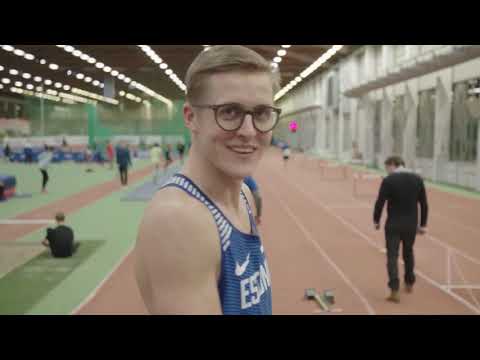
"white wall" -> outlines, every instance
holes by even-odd
[[[405,45],[402,58],[395,57],[398,52],[394,45],[382,45],[380,49],[376,46],[367,45],[343,60],[333,69],[315,76],[281,99],[278,104],[286,111],[292,111],[314,105],[321,106],[322,110],[316,111],[314,118],[305,128],[315,132],[314,151],[325,156],[347,159],[352,155],[349,144],[344,144],[348,135],[344,122],[344,114],[349,114],[352,140],[357,142],[367,164],[383,163],[384,159],[391,155],[393,143],[392,134],[392,104],[396,96],[405,95],[406,103],[407,121],[403,141],[403,156],[409,166],[422,169],[423,174],[426,178],[480,189],[480,158],[473,164],[456,163],[449,161],[449,146],[452,93],[454,83],[480,77],[480,57],[431,73],[368,92],[360,98],[347,98],[341,95],[339,107],[336,117],[327,104],[327,91],[328,79],[337,69],[339,78],[339,96],[346,90],[398,70],[403,64],[430,56],[431,52],[439,49],[442,45]],[[433,159],[416,158],[416,141],[417,111],[419,100],[418,95],[420,91],[436,88],[435,132],[434,136],[435,148]],[[381,154],[374,154],[373,147],[374,100],[382,100]],[[329,132],[326,126],[326,114],[329,114],[331,125]],[[308,142],[307,137],[303,135],[297,141]],[[480,143],[478,144],[478,156],[480,157]]]

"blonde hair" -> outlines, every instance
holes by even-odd
[[[220,45],[212,47],[207,51],[203,51],[193,62],[188,69],[186,77],[187,97],[187,101],[197,100],[203,88],[204,79],[213,74],[238,71],[265,73],[271,76],[272,83],[272,87],[274,94],[280,90],[280,76],[278,72],[274,72],[268,61],[256,52],[246,47],[238,45]]]

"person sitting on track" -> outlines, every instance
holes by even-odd
[[[255,217],[256,223],[257,225],[261,225],[262,208],[262,198],[260,194],[259,188],[256,182],[253,178],[252,176],[249,176],[245,178],[244,182],[249,188],[254,198],[255,202],[256,215]]]
[[[385,202],[388,202],[388,216],[385,226],[385,233],[387,249],[389,285],[392,294],[386,300],[396,303],[400,302],[399,290],[398,259],[400,243],[402,243],[405,266],[405,284],[407,293],[411,293],[415,284],[414,261],[414,245],[417,233],[425,235],[428,217],[428,205],[426,192],[423,179],[416,174],[406,170],[404,166],[405,162],[399,156],[392,156],[385,161],[385,166],[389,175],[383,180],[375,206],[373,217],[375,229],[379,230],[381,216]],[[421,212],[420,217],[420,226],[418,229],[418,207],[419,203]]]
[[[46,238],[42,242],[43,245],[51,250],[53,257],[58,258],[65,258],[72,257],[75,253],[80,245],[80,243],[74,241],[74,233],[72,229],[64,224],[65,220],[65,216],[62,212],[55,215],[55,219],[57,226],[55,229],[48,228]]]
[[[271,279],[265,254],[250,205],[253,201],[252,193],[244,183],[246,177],[252,175],[270,144],[273,131],[280,118],[281,110],[274,107],[274,95],[279,89],[278,73],[273,73],[269,62],[253,50],[237,45],[220,45],[200,54],[189,68],[186,78],[187,100],[184,106],[185,124],[192,134],[192,150],[181,173],[174,175],[155,196],[146,211],[140,227],[136,249],[136,279],[149,314],[248,315],[272,315]]]

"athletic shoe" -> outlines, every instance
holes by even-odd
[[[386,299],[387,301],[395,303],[400,303],[400,299],[399,292],[397,291],[392,291],[390,296]]]

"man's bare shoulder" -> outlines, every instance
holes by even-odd
[[[199,247],[207,251],[212,249],[207,244],[216,244],[217,238],[217,234],[214,221],[209,212],[203,204],[182,191],[174,187],[169,187],[158,192],[149,205],[146,210],[140,227],[139,240],[166,249],[171,249],[179,246],[182,247],[188,245],[195,247]]]
[[[220,269],[221,253],[217,230],[211,214],[203,204],[176,187],[162,189],[154,198],[145,212],[139,232],[136,249],[136,274],[137,282],[143,298],[147,307],[152,314],[217,314],[221,312],[218,298],[217,285]]]

